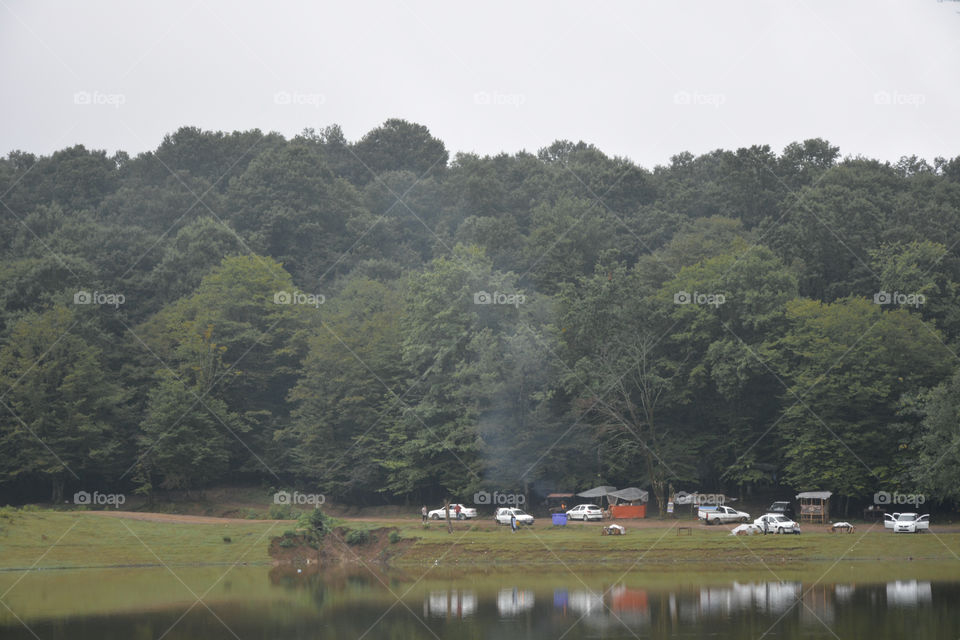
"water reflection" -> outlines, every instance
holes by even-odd
[[[305,572],[248,568],[235,570],[204,598],[207,606],[196,606],[178,582],[170,578],[171,598],[153,601],[133,598],[128,604],[55,613],[26,606],[27,602],[52,602],[52,590],[72,578],[82,580],[83,573],[27,576],[4,601],[28,623],[30,630],[0,609],[0,638],[15,640],[35,638],[90,640],[111,637],[182,639],[280,638],[302,640],[325,638],[455,638],[552,639],[579,640],[589,638],[674,638],[678,637],[812,639],[921,637],[925,639],[960,638],[960,582],[901,581],[827,584],[792,581],[734,581],[722,585],[662,587],[644,586],[643,574],[612,582],[587,576],[583,582],[569,574],[516,576],[498,574],[408,575],[395,573]],[[110,603],[115,597],[105,589],[112,584],[116,594],[136,595],[136,590],[113,573],[110,580],[89,579],[87,593],[102,589],[101,601]],[[163,573],[144,574],[131,571],[128,578],[153,585],[159,595]],[[199,585],[214,583],[221,573],[216,572],[203,581],[196,577]]]
[[[932,584],[929,582],[921,582],[914,580],[909,581],[896,581],[887,583],[886,588],[887,606],[910,607],[916,607],[922,603],[929,603],[932,599]]]
[[[514,587],[501,589],[497,595],[497,609],[501,617],[514,616],[533,608],[534,604],[534,592]]]
[[[424,615],[428,617],[453,618],[461,619],[474,614],[477,608],[477,595],[471,591],[464,591],[454,590],[452,591],[438,591],[430,592],[424,602]]]

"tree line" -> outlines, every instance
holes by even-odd
[[[960,159],[905,157],[896,163],[846,156],[822,138],[791,143],[778,154],[765,145],[675,156],[650,170],[581,142],[557,141],[533,154],[451,155],[423,125],[392,119],[354,142],[335,125],[287,139],[275,133],[205,131],[185,126],[137,157],[72,146],[42,157],[16,150],[0,161],[0,248],[0,491],[11,501],[35,498],[40,489],[57,503],[77,488],[109,487],[146,493],[240,482],[312,487],[334,500],[364,503],[422,501],[489,490],[536,493],[606,484],[647,487],[662,509],[671,490],[745,492],[774,488],[825,489],[857,501],[880,491],[924,492],[929,500],[951,503],[960,499],[959,373]]]

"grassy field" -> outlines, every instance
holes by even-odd
[[[190,524],[111,518],[86,512],[36,511],[16,511],[5,509],[0,512],[0,569],[29,568],[43,569],[118,566],[248,563],[270,563],[267,548],[270,537],[281,534],[288,526],[283,522],[231,520],[220,524]]]
[[[419,537],[417,543],[393,563],[398,566],[425,563],[500,565],[527,564],[559,565],[588,563],[620,566],[692,563],[744,565],[783,564],[812,561],[825,562],[840,560],[885,562],[930,560],[951,563],[955,575],[960,574],[960,533],[896,535],[880,528],[870,532],[865,529],[852,535],[814,532],[796,536],[732,536],[722,528],[694,528],[690,535],[678,535],[675,526],[666,525],[662,528],[639,528],[631,530],[624,536],[601,536],[599,526],[576,523],[563,527],[535,527],[512,533],[507,529],[473,528],[463,524],[456,525],[451,535],[442,524],[431,524],[426,528],[416,525],[401,527],[401,535]]]
[[[412,519],[339,520],[350,528],[398,527],[402,538],[415,541],[390,563],[398,567],[429,565],[480,567],[595,565],[610,568],[701,564],[738,570],[747,567],[786,566],[807,562],[879,563],[927,561],[941,563],[960,575],[960,533],[896,535],[881,529],[859,531],[852,535],[809,532],[799,536],[732,536],[722,527],[696,528],[688,535],[677,535],[677,521],[660,527],[631,528],[626,536],[601,536],[599,525],[575,523],[565,527],[537,526],[514,533],[486,522],[454,524],[454,533],[448,533],[444,524],[435,522],[425,526]],[[250,563],[271,563],[267,550],[270,538],[294,527],[293,522],[211,519],[210,523],[142,520],[112,517],[86,512],[0,510],[0,569],[45,569],[91,567]]]
[[[452,535],[441,522],[423,527],[416,519],[371,519],[338,521],[351,528],[397,527],[410,543],[388,568],[358,564],[322,568],[323,583],[343,586],[326,593],[324,607],[340,606],[355,599],[391,601],[396,593],[417,604],[431,592],[463,588],[465,578],[473,590],[494,593],[507,584],[550,594],[555,587],[605,589],[613,585],[652,589],[699,588],[704,585],[740,582],[799,581],[805,585],[900,580],[956,580],[960,573],[960,532],[897,536],[881,529],[847,536],[813,532],[797,536],[732,537],[721,527],[694,528],[691,535],[678,536],[674,525],[636,527],[622,537],[600,536],[598,525],[540,526],[514,533],[486,522],[455,524]],[[200,596],[213,607],[228,606],[236,594],[265,611],[315,610],[311,571],[300,576],[292,566],[269,567],[268,540],[295,526],[291,521],[227,520],[210,522],[146,520],[84,512],[4,510],[0,510],[0,594],[13,609],[26,618],[190,607]],[[0,623],[13,623],[6,611],[0,611]],[[337,538],[328,538],[330,544],[346,544]]]

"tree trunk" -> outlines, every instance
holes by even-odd
[[[453,530],[452,523],[450,517],[449,499],[445,497],[444,504],[444,508],[446,523],[447,523],[448,533],[452,534]]]
[[[55,475],[52,479],[52,495],[51,500],[54,505],[63,503],[64,480],[61,476]]]

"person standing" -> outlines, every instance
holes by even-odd
[[[424,504],[421,509],[422,521],[423,523],[427,523],[428,517],[428,513],[427,508]]]
[[[512,512],[511,511],[511,516],[510,523],[512,532],[515,533],[517,530],[517,521],[516,514]]]
[[[461,506],[458,502],[458,504],[456,504],[454,510],[456,519],[460,519],[461,510]]]

